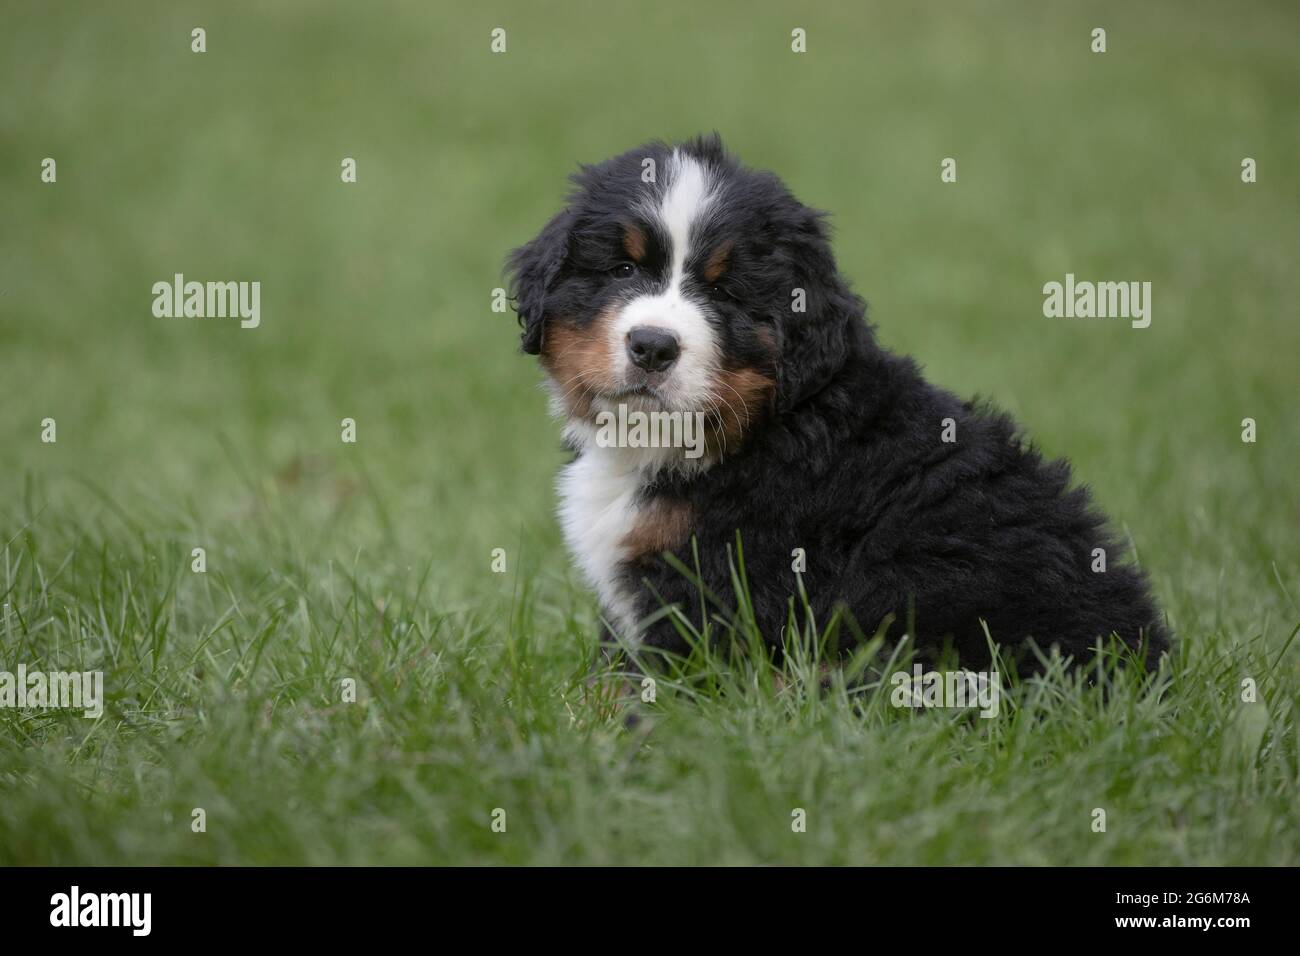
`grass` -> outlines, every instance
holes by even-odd
[[[1300,856],[1296,456],[1297,236],[1296,9],[1261,1],[1247,14],[1213,4],[828,5],[810,12],[779,4],[343,4],[7,4],[0,44],[0,210],[0,591],[0,669],[103,669],[108,702],[102,719],[0,707],[0,864],[469,863],[1294,864]],[[512,321],[488,308],[505,251],[529,237],[561,199],[567,170],[652,137],[678,138],[715,127],[748,162],[778,171],[806,202],[832,210],[841,266],[870,300],[883,342],[920,358],[935,381],[1010,409],[1047,452],[1068,455],[1131,542],[1180,638],[1178,657],[1152,690],[1119,673],[1103,695],[1057,673],[1014,688],[996,719],[888,707],[887,688],[816,690],[816,665],[802,657],[780,681],[753,655],[700,661],[687,678],[665,680],[634,731],[583,689],[597,621],[593,600],[566,559],[552,514],[559,445]],[[1153,326],[1043,319],[1041,285],[1065,275],[1153,282]],[[174,275],[262,282],[262,325],[152,317],[150,286]],[[357,157],[359,182],[339,183],[341,157]],[[788,52],[792,27],[808,29],[809,53]],[[958,183],[938,182],[942,157],[958,158]],[[508,28],[508,53],[487,52],[494,26]],[[1087,51],[1095,25],[1109,29],[1106,55]],[[192,27],[208,29],[208,53],[189,52]],[[1258,160],[1259,182],[1240,182],[1241,157]],[[58,184],[39,181],[43,157],[57,158]],[[357,444],[340,442],[342,418],[357,420]],[[1240,441],[1242,418],[1258,421],[1258,442]],[[57,443],[39,441],[43,418],[57,420]],[[492,549],[506,549],[507,573],[491,572]],[[192,548],[206,549],[206,573],[191,571]],[[1241,701],[1243,678],[1258,683],[1256,703]],[[357,681],[357,702],[342,702],[343,679]]]

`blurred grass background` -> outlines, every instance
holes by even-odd
[[[1270,690],[1273,777],[1252,769],[1258,820],[1216,821],[1242,798],[1240,773],[1198,806],[1197,748],[1237,681],[1249,642],[1276,658],[1297,621],[1296,385],[1300,126],[1294,4],[780,3],[4,3],[0,36],[0,530],[8,604],[0,665],[105,666],[115,703],[105,721],[0,713],[0,859],[19,862],[361,862],[775,860],[854,862],[1275,862],[1296,848],[1281,786],[1294,784],[1294,655]],[[911,802],[878,774],[907,775],[921,727],[846,741],[852,719],[808,724],[820,750],[757,701],[725,717],[685,710],[636,764],[614,726],[571,736],[572,691],[595,620],[591,599],[567,564],[552,515],[559,442],[512,318],[489,311],[505,252],[530,238],[561,201],[568,171],[653,138],[675,139],[716,128],[746,163],[776,171],[806,203],[831,211],[841,268],[868,299],[883,342],[919,358],[934,381],[1006,406],[1049,453],[1067,455],[1132,541],[1185,645],[1225,664],[1208,710],[1167,711],[1147,729],[1188,734],[1185,752],[1130,728],[1108,764],[1077,726],[1073,760],[970,756],[951,728],[927,727],[944,758]],[[793,849],[717,819],[758,820],[800,746],[813,764],[797,772],[837,813],[859,822],[860,845],[831,830]],[[1044,319],[1041,286],[1064,277],[1152,282],[1153,325]],[[153,318],[151,285],[180,271],[190,280],[260,280],[263,322]],[[1127,842],[1061,836],[1058,801],[1114,777],[1122,766],[1150,831]],[[505,796],[536,810],[530,843],[467,836]],[[329,719],[337,674],[364,665],[371,710]],[[196,844],[185,822],[198,800],[226,801],[225,824]],[[1038,808],[1043,842],[1021,837],[1025,799]],[[645,841],[675,812],[677,847]],[[972,804],[947,791],[949,780],[983,781]],[[508,549],[511,574],[489,573],[493,547]],[[208,575],[189,574],[193,546],[208,548]],[[1143,796],[1148,756],[1167,789]],[[940,184],[939,160],[957,158],[958,183]],[[508,30],[508,53],[489,53],[492,28]],[[339,442],[341,418],[357,420],[357,445]],[[808,53],[790,53],[791,28],[807,29]],[[1094,26],[1107,28],[1109,52],[1089,52]],[[357,159],[358,183],[340,183],[342,157]],[[1259,183],[1240,182],[1244,156],[1258,160]],[[1257,445],[1239,440],[1245,416],[1260,423]],[[57,444],[39,442],[42,418],[57,419]],[[58,184],[39,181],[44,157],[58,160]],[[207,29],[207,53],[189,51],[193,27]],[[749,729],[721,741],[728,719]]]

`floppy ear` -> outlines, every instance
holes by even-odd
[[[847,357],[851,322],[862,320],[864,303],[846,287],[838,272],[820,213],[804,208],[786,228],[780,242],[790,263],[791,284],[777,324],[779,353],[777,383],[777,405],[779,410],[790,409],[820,391],[843,365]],[[801,299],[803,311],[798,311]]]
[[[543,338],[546,296],[558,275],[567,256],[572,214],[567,208],[551,219],[536,238],[511,252],[507,265],[511,275],[510,294],[522,328],[521,345],[523,351],[534,355],[540,352]]]

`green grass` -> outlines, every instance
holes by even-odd
[[[5,3],[0,51],[0,590],[0,669],[103,669],[109,701],[102,719],[0,708],[0,863],[752,863],[1293,864],[1300,858],[1297,496],[1296,355],[1300,355],[1295,37],[1300,17],[1293,4],[928,4],[615,3],[383,4]],[[647,140],[716,129],[748,163],[777,170],[803,200],[832,211],[841,266],[870,301],[882,341],[920,358],[932,379],[1007,407],[1049,454],[1067,454],[1134,547],[1181,642],[1155,693],[1122,674],[1104,695],[1055,674],[1015,689],[996,719],[893,709],[881,690],[819,692],[752,659],[706,662],[690,681],[665,681],[636,731],[582,692],[597,623],[594,602],[567,561],[552,514],[558,440],[512,320],[488,308],[506,250],[530,237],[560,201],[569,169]],[[1040,287],[1065,275],[1153,282],[1153,326],[1044,319]],[[173,275],[262,281],[262,326],[152,317],[150,286]],[[508,54],[489,54],[488,32],[508,28]],[[359,183],[339,183],[341,157],[357,157]],[[939,184],[942,157],[958,158],[958,184]],[[1110,51],[1089,54],[1088,33],[1106,26]],[[809,53],[789,53],[792,27],[808,29]],[[208,29],[208,53],[189,52],[191,27]],[[1259,183],[1239,181],[1241,157],[1259,161]],[[57,158],[58,184],[39,182],[43,157]],[[338,440],[342,417],[358,421],[356,445]],[[57,419],[57,444],[40,443],[43,418]],[[189,570],[193,547],[207,549],[207,573]],[[1258,443],[1239,440],[1245,416],[1258,421]],[[1240,701],[1244,678],[1258,682],[1258,703]],[[489,568],[496,547],[508,551],[507,574]],[[793,809],[807,810],[807,832],[791,832]],[[193,808],[207,811],[206,833],[190,830]],[[506,809],[507,832],[491,831],[493,808]],[[1107,810],[1107,832],[1092,832],[1094,807]],[[358,701],[341,702],[346,677],[358,681]]]

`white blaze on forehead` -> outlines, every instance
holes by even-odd
[[[669,186],[656,215],[668,233],[671,249],[672,277],[670,286],[676,288],[683,276],[686,258],[689,252],[690,233],[693,226],[705,217],[713,199],[704,167],[697,160],[675,151],[669,163]]]
[[[668,330],[677,336],[682,351],[664,386],[671,404],[679,408],[698,408],[710,400],[710,376],[718,358],[718,342],[706,313],[707,306],[683,295],[683,284],[692,231],[698,231],[708,216],[716,194],[706,167],[694,158],[676,150],[666,164],[666,189],[656,206],[652,201],[642,202],[640,212],[659,222],[669,242],[670,272],[666,289],[660,293],[640,296],[628,302],[610,326],[616,375],[626,374],[629,366],[624,347],[626,334],[639,325]]]

